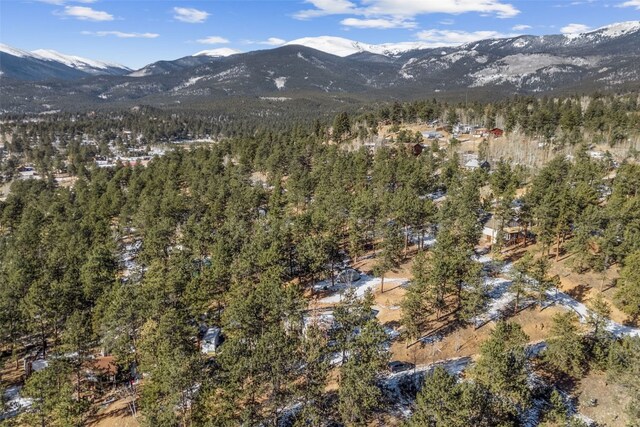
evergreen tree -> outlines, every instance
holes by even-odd
[[[350,354],[347,360],[340,368],[340,377],[338,393],[338,409],[341,419],[346,426],[355,426],[366,425],[372,416],[375,409],[381,407],[382,392],[377,384],[381,373],[385,367],[388,360],[388,353],[384,345],[387,338],[384,331],[375,318],[366,322],[350,347]]]
[[[524,346],[529,340],[518,324],[500,321],[489,337],[481,346],[479,359],[473,370],[473,375],[477,382],[494,393],[521,407],[528,407],[530,400],[530,392],[527,381],[528,375],[528,363]]]
[[[574,313],[570,312],[554,314],[551,330],[551,334],[547,340],[547,348],[545,352],[545,360],[554,370],[573,377],[578,378],[583,374],[586,364],[586,354],[577,323],[577,319]]]
[[[398,268],[400,265],[402,260],[403,240],[399,226],[393,221],[386,224],[384,230],[384,238],[382,242],[382,250],[378,257],[379,258],[373,273],[381,277],[381,293],[384,293],[384,280],[385,276],[388,272]]]
[[[318,326],[313,324],[308,327],[302,344],[302,348],[304,364],[304,369],[302,373],[302,381],[299,387],[299,395],[303,397],[304,406],[296,421],[296,426],[304,426],[317,425],[321,424],[326,415],[326,410],[324,404],[324,393],[330,366],[329,364],[327,348],[327,340],[322,331]]]
[[[405,294],[402,304],[402,323],[405,327],[409,339],[418,339],[426,323],[428,318],[431,313],[431,308],[429,303],[427,290],[428,282],[428,261],[426,252],[421,251],[413,258],[412,271],[413,279]]]
[[[71,366],[65,360],[50,360],[48,367],[32,374],[26,382],[22,394],[34,401],[26,417],[30,425],[49,426],[84,426],[84,412],[87,408],[87,402],[74,396],[74,387],[71,380],[72,372]]]
[[[441,367],[437,367],[433,372],[425,378],[425,382],[417,397],[415,410],[411,418],[406,424],[407,427],[430,426],[465,426],[468,421],[463,419],[460,409],[461,403],[461,391],[457,384],[456,378],[448,373]]]
[[[620,273],[619,287],[615,296],[615,300],[618,306],[626,313],[634,318],[640,317],[640,250],[626,256],[625,264]]]
[[[626,408],[626,412],[629,418],[629,425],[633,427],[640,426],[640,337],[626,337],[621,340],[613,344],[609,353],[607,366],[609,377],[623,385],[629,392],[631,399]]]
[[[555,387],[550,396],[550,408],[546,414],[546,418],[550,421],[555,423],[564,424],[567,419],[567,408],[564,399]]]
[[[533,258],[530,253],[526,253],[523,257],[513,264],[513,267],[510,273],[511,278],[513,282],[511,288],[515,295],[514,315],[518,312],[520,299],[526,292],[527,286],[530,281],[528,276],[530,275],[533,262]]]

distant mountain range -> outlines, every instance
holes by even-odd
[[[36,111],[86,106],[146,104],[163,106],[190,103],[203,103],[237,97],[286,100],[290,98],[327,95],[334,98],[353,96],[370,99],[383,99],[441,95],[456,96],[465,95],[498,97],[514,94],[566,93],[599,90],[637,89],[640,85],[640,20],[615,24],[582,34],[511,37],[478,41],[455,47],[428,48],[422,43],[408,43],[373,45],[336,37],[319,37],[294,40],[281,47],[242,53],[226,48],[199,52],[194,55],[169,61],[159,61],[134,71],[122,66],[46,51],[28,52],[0,45],[0,88],[3,92],[0,107],[3,112]]]
[[[38,81],[55,79],[68,80],[78,79],[84,77],[98,75],[124,75],[133,71],[125,66],[87,59],[81,57],[63,54],[53,50],[47,50],[41,49],[30,52],[14,48],[4,44],[0,44],[0,76],[20,80]]]

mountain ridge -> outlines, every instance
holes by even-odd
[[[163,106],[220,101],[231,97],[268,98],[272,97],[285,98],[320,96],[335,98],[355,96],[373,100],[463,94],[469,93],[496,98],[518,94],[571,93],[598,90],[623,90],[639,88],[640,81],[640,20],[616,24],[577,35],[516,36],[505,38],[481,40],[457,46],[405,50],[380,50],[376,44],[371,53],[366,45],[342,45],[341,56],[298,44],[288,44],[275,48],[221,56],[216,54],[193,55],[169,61],[159,61],[124,75],[110,76],[106,75],[88,76],[84,73],[69,82],[53,79],[36,86],[3,77],[0,81],[5,96],[1,106],[3,111],[40,111],[69,103],[92,106],[139,103]]]
[[[122,75],[133,71],[122,65],[89,59],[78,56],[64,54],[54,50],[44,49],[29,51],[24,50],[0,43],[0,71],[2,76],[17,79],[34,81],[52,79],[71,80],[93,75]]]

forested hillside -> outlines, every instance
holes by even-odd
[[[640,278],[640,166],[637,161],[640,119],[637,95],[613,97],[551,99],[517,98],[494,104],[448,104],[432,101],[377,106],[317,117],[298,117],[298,122],[253,118],[238,122],[224,116],[142,109],[107,114],[12,117],[2,122],[4,180],[12,184],[0,206],[0,326],[4,380],[17,386],[22,400],[10,399],[0,417],[6,425],[99,425],[105,395],[127,402],[122,411],[147,426],[311,426],[348,425],[466,426],[581,425],[584,419],[572,394],[581,379],[598,372],[623,391],[627,409],[623,416],[632,426],[640,422]],[[457,137],[427,139],[408,127],[428,122],[447,134],[462,121],[538,141],[548,160],[540,169],[486,156],[479,147],[508,141],[488,138],[477,142],[479,160],[490,160],[487,167],[465,167]],[[424,356],[418,350],[440,339],[445,344],[466,331],[484,339],[466,356]],[[564,292],[555,269],[566,262],[571,271],[598,276],[592,298]],[[165,149],[144,165],[120,160],[111,167],[98,167],[96,161],[121,153],[145,152],[158,143]],[[554,315],[535,340],[521,316],[543,316]],[[625,158],[591,155],[595,146],[627,147]],[[222,337],[214,352],[203,351],[203,336],[213,329]],[[483,232],[490,220],[501,224],[487,253]],[[42,179],[16,179],[27,163],[33,164]],[[512,245],[503,234],[514,221],[523,239]],[[61,185],[57,179],[63,173],[74,178],[72,185]],[[402,370],[387,362],[399,360],[407,365]],[[106,372],[95,367],[109,357]],[[415,361],[403,356],[415,350]]]

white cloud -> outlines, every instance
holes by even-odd
[[[302,10],[293,15],[297,19],[308,19],[322,16],[344,14],[354,14],[358,13],[357,10],[356,5],[350,1],[346,0],[306,0],[305,2],[313,5],[315,9]]]
[[[407,28],[409,29],[414,28],[418,25],[414,21],[408,20],[387,19],[383,18],[369,19],[347,18],[339,22],[344,26],[363,29],[382,29],[403,28]]]
[[[173,8],[174,14],[174,18],[179,21],[187,23],[203,23],[207,19],[210,14],[208,12],[200,10],[193,8],[175,7]]]
[[[57,5],[59,6],[69,2],[68,0],[37,0],[38,2],[50,4]],[[97,2],[95,1],[97,0],[72,0],[73,2],[78,3],[88,4]]]
[[[223,37],[217,36],[211,36],[197,40],[196,39],[197,43],[204,44],[224,44],[229,43],[229,40]]]
[[[629,0],[617,5],[617,7],[633,7],[639,10],[640,10],[640,0]]]
[[[456,22],[452,19],[445,19],[438,22],[442,25],[452,25]]]
[[[61,11],[55,11],[54,14],[65,17],[70,17],[75,18],[80,20],[97,21],[110,21],[114,20],[114,16],[108,13],[109,12],[95,10],[89,7],[81,6],[67,6]]]
[[[590,30],[588,26],[583,24],[571,23],[561,28],[560,30],[562,34],[577,34],[586,32]]]
[[[459,14],[471,12],[483,13],[498,16],[496,17],[504,18],[516,16],[519,12],[513,5],[497,0],[441,0],[435,1],[413,0],[368,0],[367,12],[373,14],[383,14],[397,16],[414,16],[422,14],[444,13],[453,14]]]
[[[533,28],[529,25],[521,24],[520,25],[516,25],[512,27],[512,30],[515,31],[523,31]]]
[[[276,37],[271,37],[264,41],[257,42],[257,44],[273,46],[278,46],[283,45],[287,41]]]
[[[510,34],[505,34],[495,31],[480,31],[468,32],[460,30],[443,30],[431,29],[418,32],[416,35],[419,40],[426,42],[427,45],[432,47],[445,46],[451,46],[463,44],[485,39],[502,38],[513,36]]]
[[[120,38],[145,38],[150,39],[159,37],[159,34],[155,33],[135,33],[131,32],[111,31],[82,31],[81,33],[85,35],[90,35],[103,37],[108,36],[112,36]]]
[[[253,45],[280,46],[283,45],[288,41],[277,37],[270,37],[268,38],[269,39],[256,41],[257,40],[242,40],[241,42],[242,44]]]
[[[298,19],[307,19],[315,17],[333,15],[351,15],[364,16],[368,19],[382,18],[411,19],[419,15],[441,13],[458,15],[463,13],[474,12],[489,16],[495,16],[499,18],[509,18],[517,15],[521,12],[510,3],[505,3],[501,0],[439,0],[435,1],[429,0],[360,0],[359,4],[346,0],[305,0],[316,8],[314,9],[303,10],[293,15]]]

